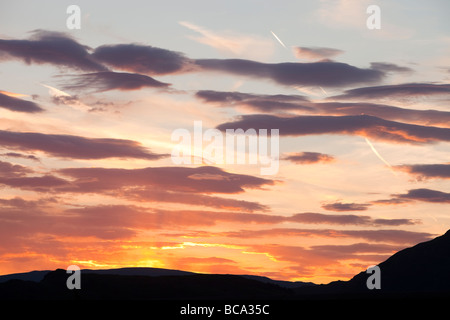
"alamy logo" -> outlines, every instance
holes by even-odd
[[[366,273],[367,273],[372,275],[367,278],[366,284],[367,288],[371,290],[374,289],[381,289],[381,274],[380,267],[376,265],[367,268]]]
[[[217,129],[208,129],[203,132],[202,121],[194,121],[193,136],[189,130],[182,128],[174,130],[171,137],[171,140],[178,143],[172,150],[171,156],[173,163],[178,165],[185,164],[245,164],[260,165],[260,173],[263,175],[273,175],[277,173],[279,168],[279,129],[270,129],[270,136],[267,129],[259,129],[258,132],[254,129],[226,129],[225,133]]]
[[[371,30],[376,29],[381,29],[381,10],[379,6],[377,5],[371,5],[367,7],[366,12],[366,13],[371,15],[367,18],[366,23],[367,28]]]
[[[80,268],[76,265],[70,265],[65,272],[69,274],[74,273],[66,279],[66,284],[67,288],[71,290],[76,289],[81,289],[81,273]]]
[[[76,29],[81,29],[81,10],[79,6],[77,5],[71,5],[67,7],[66,12],[66,13],[71,15],[67,18],[66,23],[67,28],[71,30]]]

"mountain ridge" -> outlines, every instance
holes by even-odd
[[[91,300],[126,299],[149,300],[175,300],[190,299],[199,300],[234,299],[318,300],[331,299],[350,299],[427,298],[450,298],[450,229],[446,233],[433,239],[399,251],[378,265],[380,269],[381,289],[369,289],[366,282],[370,275],[363,270],[348,281],[336,281],[326,284],[316,285],[311,283],[280,281],[261,276],[216,274],[205,274],[176,270],[153,268],[126,268],[99,270],[81,269],[81,290],[68,290],[65,282],[69,276],[63,268],[52,271],[37,271],[21,274],[14,274],[20,278],[2,278],[8,281],[0,281],[0,299],[44,299]],[[39,278],[43,277],[38,281],[31,281]]]

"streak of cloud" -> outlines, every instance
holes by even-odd
[[[396,175],[398,174],[393,170],[391,165],[383,158],[370,141],[366,136],[365,139],[366,143],[370,146],[371,149],[378,158],[391,169],[391,173],[392,172]]]
[[[242,58],[252,58],[260,60],[264,60],[271,56],[273,52],[273,45],[270,39],[256,35],[250,35],[227,31],[223,32],[213,31],[206,28],[187,21],[180,21],[179,24],[191,30],[200,34],[200,36],[189,36],[190,39],[209,46],[227,54],[231,54],[234,56]]]
[[[274,37],[283,47],[287,49],[286,45],[282,42],[280,38],[272,31],[270,31],[271,33]]]

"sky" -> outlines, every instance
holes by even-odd
[[[450,226],[450,30],[448,1],[188,1],[76,1],[18,1],[0,1],[0,274],[64,268],[74,264],[82,268],[156,267],[208,273],[253,274],[284,280],[324,283],[347,279],[403,249],[445,233]],[[225,158],[227,129],[259,132],[234,159]],[[379,8],[379,17],[367,10],[372,4]],[[262,170],[271,162],[275,169],[269,172]],[[79,22],[76,11],[67,10],[73,4],[79,9]],[[378,22],[377,28],[369,28],[368,20]],[[264,130],[268,132],[268,140],[262,140]]]

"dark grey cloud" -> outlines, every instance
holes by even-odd
[[[275,113],[288,111],[299,112],[303,112],[309,114],[334,115],[369,115],[374,116],[388,120],[393,120],[404,121],[412,123],[430,125],[439,125],[446,126],[450,121],[450,112],[437,110],[422,110],[402,108],[390,105],[364,102],[340,102],[336,101],[324,102],[310,102],[306,97],[299,95],[273,95],[255,94],[236,92],[227,92],[207,90],[201,90],[196,93],[196,96],[205,102],[214,104],[221,107],[240,106],[246,106],[256,111],[266,113]]]
[[[286,160],[299,164],[308,164],[324,162],[330,162],[334,161],[334,157],[330,155],[325,154],[316,152],[300,152],[296,153],[292,153],[292,154],[285,155],[280,159],[282,160]]]
[[[18,188],[28,190],[32,190],[40,192],[47,192],[52,190],[58,187],[67,186],[69,182],[56,176],[48,175],[43,176],[33,177],[26,176],[28,177],[22,177],[0,178],[0,184],[3,184],[13,188]]]
[[[404,171],[417,177],[421,179],[437,178],[446,179],[450,179],[450,164],[415,164],[411,165],[404,165],[394,166],[394,168],[399,170]]]
[[[91,56],[98,61],[116,69],[139,73],[154,75],[171,74],[178,72],[185,71],[185,68],[192,62],[181,53],[146,45],[132,44],[118,44],[116,45],[104,45],[96,48]]]
[[[334,203],[329,203],[322,205],[322,208],[326,210],[333,211],[363,211],[368,209],[371,205],[370,203],[348,203],[336,202]]]
[[[265,112],[292,110],[301,110],[309,112],[312,112],[316,109],[301,104],[309,100],[305,97],[300,95],[284,95],[280,94],[276,95],[271,95],[255,94],[236,92],[224,92],[209,90],[202,90],[197,92],[196,91],[196,96],[206,102],[211,103],[216,103],[221,106],[227,107],[237,105],[243,105],[248,106],[254,110]]]
[[[245,188],[261,188],[266,185],[273,185],[275,181],[249,175],[229,173],[219,168],[210,166],[205,166],[196,168],[182,167],[150,167],[138,169],[98,168],[68,168],[59,170],[58,173],[73,179],[71,191],[78,192],[98,192],[104,190],[117,190],[123,187],[155,187],[164,190],[183,192],[203,193],[207,194],[212,193],[238,193],[243,192]]]
[[[348,116],[306,116],[280,117],[269,115],[254,114],[256,115],[243,115],[236,121],[221,124],[216,127],[220,130],[233,129],[240,128],[244,130],[251,128],[256,130],[263,129],[279,129],[280,136],[297,136],[327,134],[337,134],[358,135],[389,142],[421,144],[442,141],[450,141],[450,128],[445,128],[410,124],[386,120],[368,115]]]
[[[223,210],[248,212],[261,211],[269,211],[269,207],[258,202],[226,198],[202,194],[197,194],[190,192],[185,192],[165,190],[155,186],[145,187],[125,187],[119,192],[115,191],[122,196],[128,199],[143,202],[154,202],[177,203],[191,205],[210,207]]]
[[[312,237],[335,238],[357,238],[364,239],[368,241],[406,244],[407,243],[418,243],[432,239],[433,235],[429,233],[390,229],[362,230],[347,230],[325,229],[310,229],[288,228],[272,228],[274,229],[251,230],[247,229],[243,230],[213,233],[209,236],[223,236],[237,238],[260,238],[272,236],[295,237]]]
[[[6,152],[8,153],[0,154],[0,155],[6,157],[11,157],[20,158],[37,161],[40,162],[40,159],[37,157],[33,155],[27,154],[23,154],[15,152]]]
[[[350,225],[369,226],[388,226],[411,225],[419,224],[421,221],[410,219],[375,219],[369,216],[349,214],[332,214],[310,213],[298,213],[286,219],[286,221],[299,222],[297,223],[320,224]]]
[[[13,111],[19,112],[34,113],[41,112],[45,110],[42,108],[37,104],[31,101],[24,100],[19,98],[10,96],[5,94],[0,91],[0,107],[3,108]]]
[[[392,194],[390,199],[382,199],[370,202],[373,204],[380,204],[393,205],[409,203],[417,201],[432,203],[450,203],[450,193],[424,188],[417,189],[412,189],[407,191],[409,192],[402,194]]]
[[[146,75],[133,73],[123,73],[108,71],[70,76],[71,80],[68,84],[64,85],[65,90],[87,90],[91,89],[96,92],[101,92],[111,90],[135,90],[147,87],[158,88],[165,88],[169,86],[169,84],[158,81]]]
[[[317,60],[328,59],[336,56],[343,53],[345,51],[339,49],[324,47],[294,47],[293,50],[297,58],[302,59],[308,59]]]
[[[89,47],[82,45],[65,33],[36,30],[29,39],[21,40],[10,40],[0,39],[0,60],[16,59],[21,60],[28,64],[50,64],[58,66],[72,68],[87,71],[105,71],[108,69],[91,58],[89,51]]]
[[[35,200],[26,200],[20,197],[13,197],[15,198],[7,199],[0,199],[0,203],[2,204],[3,208],[16,209],[37,209],[41,208],[46,207],[51,204],[57,203],[58,201],[56,199],[52,198],[42,198]]]
[[[377,70],[388,73],[390,72],[409,73],[414,71],[411,68],[399,66],[395,64],[382,62],[372,62],[371,64],[371,68]]]
[[[87,46],[83,46],[66,34],[62,33],[37,30],[30,39],[22,40],[0,40],[0,54],[3,59],[13,58],[22,60],[28,63],[45,63],[87,71],[104,72],[109,71],[106,65],[114,69],[150,75],[161,75],[178,73],[211,71],[229,73],[236,75],[272,80],[281,85],[294,86],[299,85],[333,87],[340,87],[348,85],[372,83],[380,81],[386,75],[383,71],[371,68],[360,68],[344,63],[329,61],[323,61],[308,63],[263,63],[250,60],[238,59],[189,59],[181,53],[146,45],[132,44],[102,45],[93,51]]]
[[[397,198],[403,200],[421,201],[425,202],[438,203],[450,203],[450,193],[443,192],[435,190],[424,188],[414,189],[410,190],[405,194],[399,194],[393,195]]]
[[[230,174],[217,168],[211,167],[192,168],[174,167],[162,167],[137,169],[75,168],[62,169],[56,172],[39,176],[33,175],[33,170],[23,166],[0,161],[0,185],[26,190],[31,190],[36,192],[56,194],[63,193],[94,193],[129,199],[134,201],[143,202],[177,203],[181,204],[207,207],[234,212],[270,211],[269,207],[258,202],[225,198],[209,195],[211,193],[236,193],[243,192],[245,188],[259,188],[265,185],[273,184],[273,181],[245,175]],[[239,217],[256,223],[262,216],[247,216],[243,215]],[[272,218],[273,223],[276,219],[279,223],[283,217],[264,216],[261,223],[265,223]]]
[[[215,71],[263,79],[269,79],[274,81],[279,84],[289,86],[303,85],[312,86],[335,87],[365,83],[371,83],[380,81],[384,75],[382,71],[371,69],[363,69],[344,63],[325,61],[309,63],[278,63],[272,64],[240,59],[199,59],[194,62],[201,70],[208,71]]]
[[[27,167],[21,165],[9,163],[9,162],[0,161],[0,177],[5,178],[16,178],[25,176],[28,174],[33,173],[33,170],[32,170]]]
[[[389,120],[409,122],[419,124],[430,125],[447,126],[450,121],[450,112],[446,111],[432,110],[431,109],[425,110],[409,109],[388,105],[363,102],[334,102],[315,103],[313,106],[318,109],[318,113],[334,115],[369,115]]]
[[[371,83],[379,81],[383,78],[385,72],[374,69],[362,69],[348,64],[329,61],[325,61],[310,63],[287,63],[269,64],[243,59],[189,59],[184,54],[177,52],[145,45],[133,44],[119,44],[117,45],[107,45],[96,48],[92,55],[95,60],[114,68],[127,71],[152,75],[160,75],[177,73],[211,71],[222,72],[245,76],[270,79],[282,85],[316,85],[330,87],[339,87],[352,84]]]
[[[332,259],[357,259],[362,258],[369,253],[388,253],[392,254],[399,249],[398,245],[377,244],[369,243],[354,243],[356,244],[344,245],[315,245],[310,248],[315,254],[322,255],[327,258]],[[359,253],[363,253],[363,256],[359,255]]]
[[[417,83],[406,83],[406,84],[365,87],[348,90],[346,90],[344,94],[331,97],[330,99],[340,100],[353,99],[368,99],[391,98],[409,99],[415,97],[437,95],[446,95],[450,94],[450,84]]]
[[[41,151],[56,157],[78,159],[94,159],[117,158],[135,158],[151,160],[157,160],[168,155],[156,154],[149,151],[136,141],[120,139],[100,138],[89,138],[71,135],[47,134],[32,132],[17,132],[0,130],[0,144],[4,147],[10,148],[14,150],[29,151]]]

